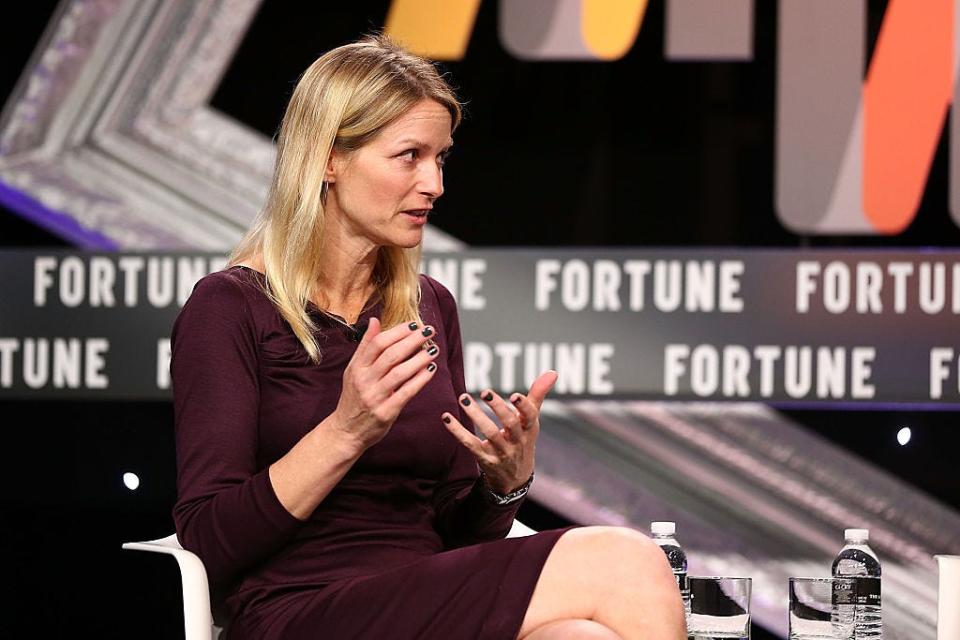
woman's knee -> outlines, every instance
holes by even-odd
[[[597,619],[609,606],[656,607],[673,596],[679,601],[679,593],[671,570],[662,550],[642,533],[625,527],[591,526],[571,529],[559,537],[544,565],[528,606],[521,631],[523,635],[546,624],[567,619]]]
[[[562,536],[561,541],[567,536],[572,536],[568,541],[576,549],[572,552],[580,555],[582,561],[593,573],[597,572],[616,584],[630,583],[636,581],[651,582],[664,582],[668,584],[674,580],[673,575],[665,554],[649,537],[638,531],[627,527],[611,526],[592,526],[573,529]]]

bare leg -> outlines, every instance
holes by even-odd
[[[524,640],[622,640],[621,636],[605,626],[595,621],[580,619],[568,619],[549,623],[540,627],[524,638]]]
[[[662,550],[645,535],[629,528],[597,526],[572,529],[560,537],[546,561],[532,596],[519,635],[521,640],[545,625],[563,620],[574,619],[593,620],[608,628],[625,640],[686,640],[682,601],[672,571]]]

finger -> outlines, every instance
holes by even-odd
[[[441,417],[445,426],[450,433],[477,458],[489,464],[495,464],[498,460],[496,457],[484,451],[482,446],[483,442],[473,433],[462,425],[457,418],[448,412],[444,412]]]
[[[552,369],[545,372],[538,377],[531,386],[527,395],[531,402],[539,409],[548,392],[555,384],[559,376],[558,372]]]
[[[436,363],[430,362],[429,364],[420,368],[413,376],[408,379],[393,392],[384,402],[384,408],[390,411],[391,415],[395,411],[397,415],[403,408],[433,377],[437,369]]]
[[[427,324],[427,326],[409,330],[402,339],[392,344],[381,353],[369,367],[373,378],[378,380],[387,376],[392,369],[409,359],[425,346],[431,337],[435,336],[435,328]],[[413,327],[416,323],[411,323],[407,328]]]
[[[510,395],[510,402],[516,407],[523,418],[520,420],[521,428],[525,431],[535,429],[539,424],[539,418],[540,408],[531,401],[528,397],[518,393]]]
[[[420,349],[417,353],[390,369],[382,379],[378,383],[386,390],[388,394],[393,392],[401,386],[409,379],[425,368],[439,356],[439,348],[435,345],[427,349]]]
[[[469,394],[463,393],[459,399],[460,403],[464,410],[481,432],[487,440],[497,450],[502,452],[506,450],[507,443],[506,443],[498,425],[495,424],[472,398]]]
[[[384,332],[378,318],[376,323],[377,331],[376,335],[370,336],[370,328],[375,318],[371,318],[366,331],[353,357],[355,363],[363,367],[369,367],[389,348],[403,339],[419,333],[422,328],[416,322],[400,323]]]
[[[516,410],[512,407],[500,396],[491,389],[488,389],[481,394],[481,397],[494,412],[497,416],[501,423],[507,440],[516,441],[520,440],[521,424],[520,417]]]

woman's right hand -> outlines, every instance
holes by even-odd
[[[414,323],[400,324],[382,333],[379,318],[371,318],[360,344],[344,372],[342,389],[335,415],[334,423],[346,439],[352,442],[360,453],[381,440],[387,433],[408,401],[422,389],[433,376],[437,366],[432,362],[440,351],[431,339],[435,332],[432,326],[422,327]]]

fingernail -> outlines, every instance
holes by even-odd
[[[429,327],[425,327],[427,328],[423,329],[422,334],[425,338],[433,334],[433,330]]]
[[[436,368],[436,364],[431,362],[426,368],[428,372],[433,372]]]
[[[411,331],[415,330],[418,328],[418,324],[415,322],[411,322],[408,326]]]
[[[522,397],[523,396],[517,395],[515,395],[511,397],[511,402],[515,404],[517,404],[521,401]]]
[[[444,422],[448,424],[451,422],[451,419],[449,415],[444,415],[442,419],[443,421]]]
[[[438,347],[434,346],[427,351],[430,356],[435,355],[438,351]]]
[[[461,402],[464,406],[468,406],[471,404],[470,397],[466,395],[461,398]]]
[[[493,393],[488,391],[486,394],[481,396],[486,402],[492,401],[493,397]]]

